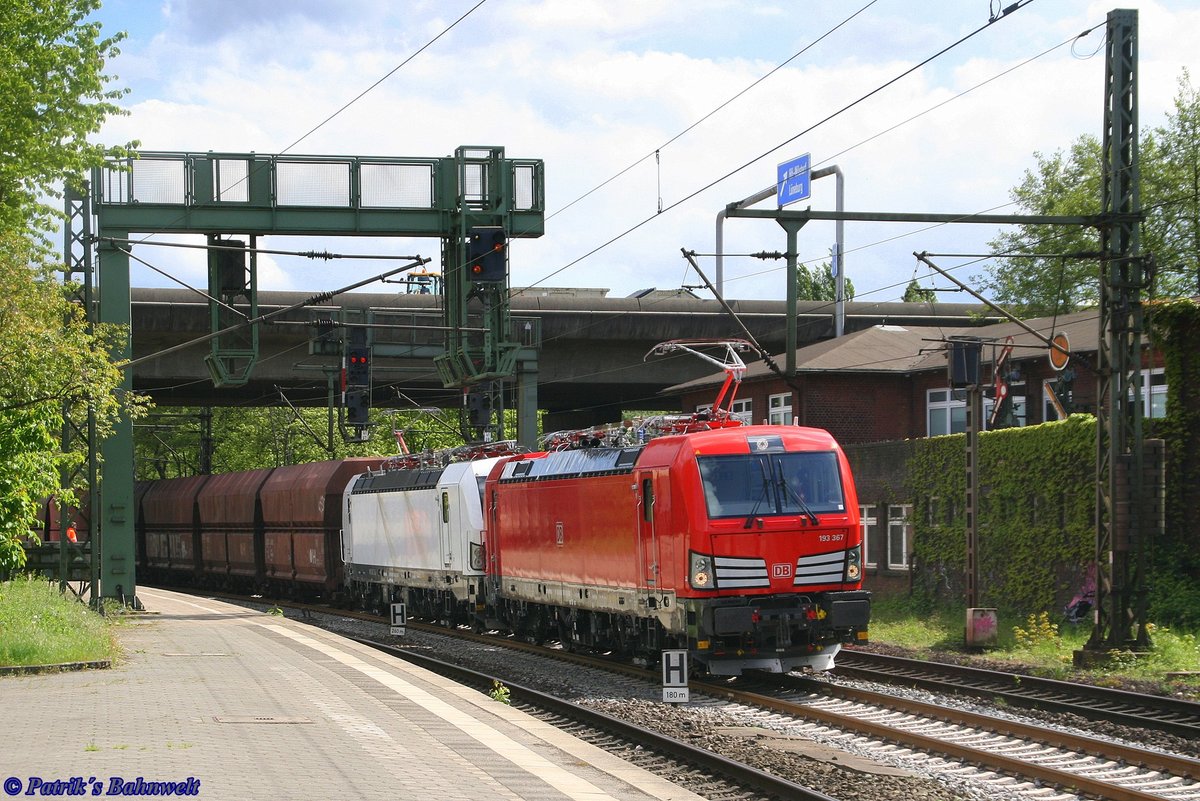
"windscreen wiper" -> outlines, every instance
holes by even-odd
[[[808,518],[813,526],[817,526],[819,521],[816,515],[803,499],[787,481],[783,476],[783,466],[778,457],[773,463],[778,472],[778,477],[777,481],[784,493],[794,499],[802,511]]]
[[[762,477],[762,491],[751,510],[744,524],[743,529],[751,529],[758,509],[763,501],[767,499],[770,483],[770,479],[768,475],[765,463],[760,459],[759,464]]]

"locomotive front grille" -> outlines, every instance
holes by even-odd
[[[804,586],[837,583],[843,581],[843,576],[845,560],[845,551],[836,551],[828,553],[805,556],[798,558],[793,586],[799,587]]]
[[[761,558],[744,558],[716,556],[714,562],[717,586],[722,589],[753,588],[765,588],[770,586],[765,560]]]

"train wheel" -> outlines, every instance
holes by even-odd
[[[558,634],[563,650],[573,654],[576,650],[576,644],[573,638],[570,624],[566,621],[560,619],[558,622]]]
[[[548,628],[544,614],[539,613],[535,619],[531,623],[528,634],[528,639],[533,645],[542,646],[545,642],[547,638]]]

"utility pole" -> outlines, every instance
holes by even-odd
[[[1147,537],[1151,529],[1146,509],[1143,448],[1142,351],[1143,314],[1141,293],[1149,281],[1139,243],[1140,188],[1137,105],[1137,12],[1133,10],[1111,10],[1107,22],[1102,191],[1100,332],[1097,371],[1096,589],[1093,632],[1083,652],[1076,652],[1076,663],[1087,661],[1089,653],[1150,647],[1146,602]]]

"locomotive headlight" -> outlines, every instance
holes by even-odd
[[[700,589],[704,590],[715,589],[715,577],[713,573],[712,556],[691,552],[689,556],[689,573],[690,583],[693,589]]]
[[[845,580],[851,582],[857,582],[861,576],[861,547],[855,547],[847,550],[847,559],[845,573]]]

